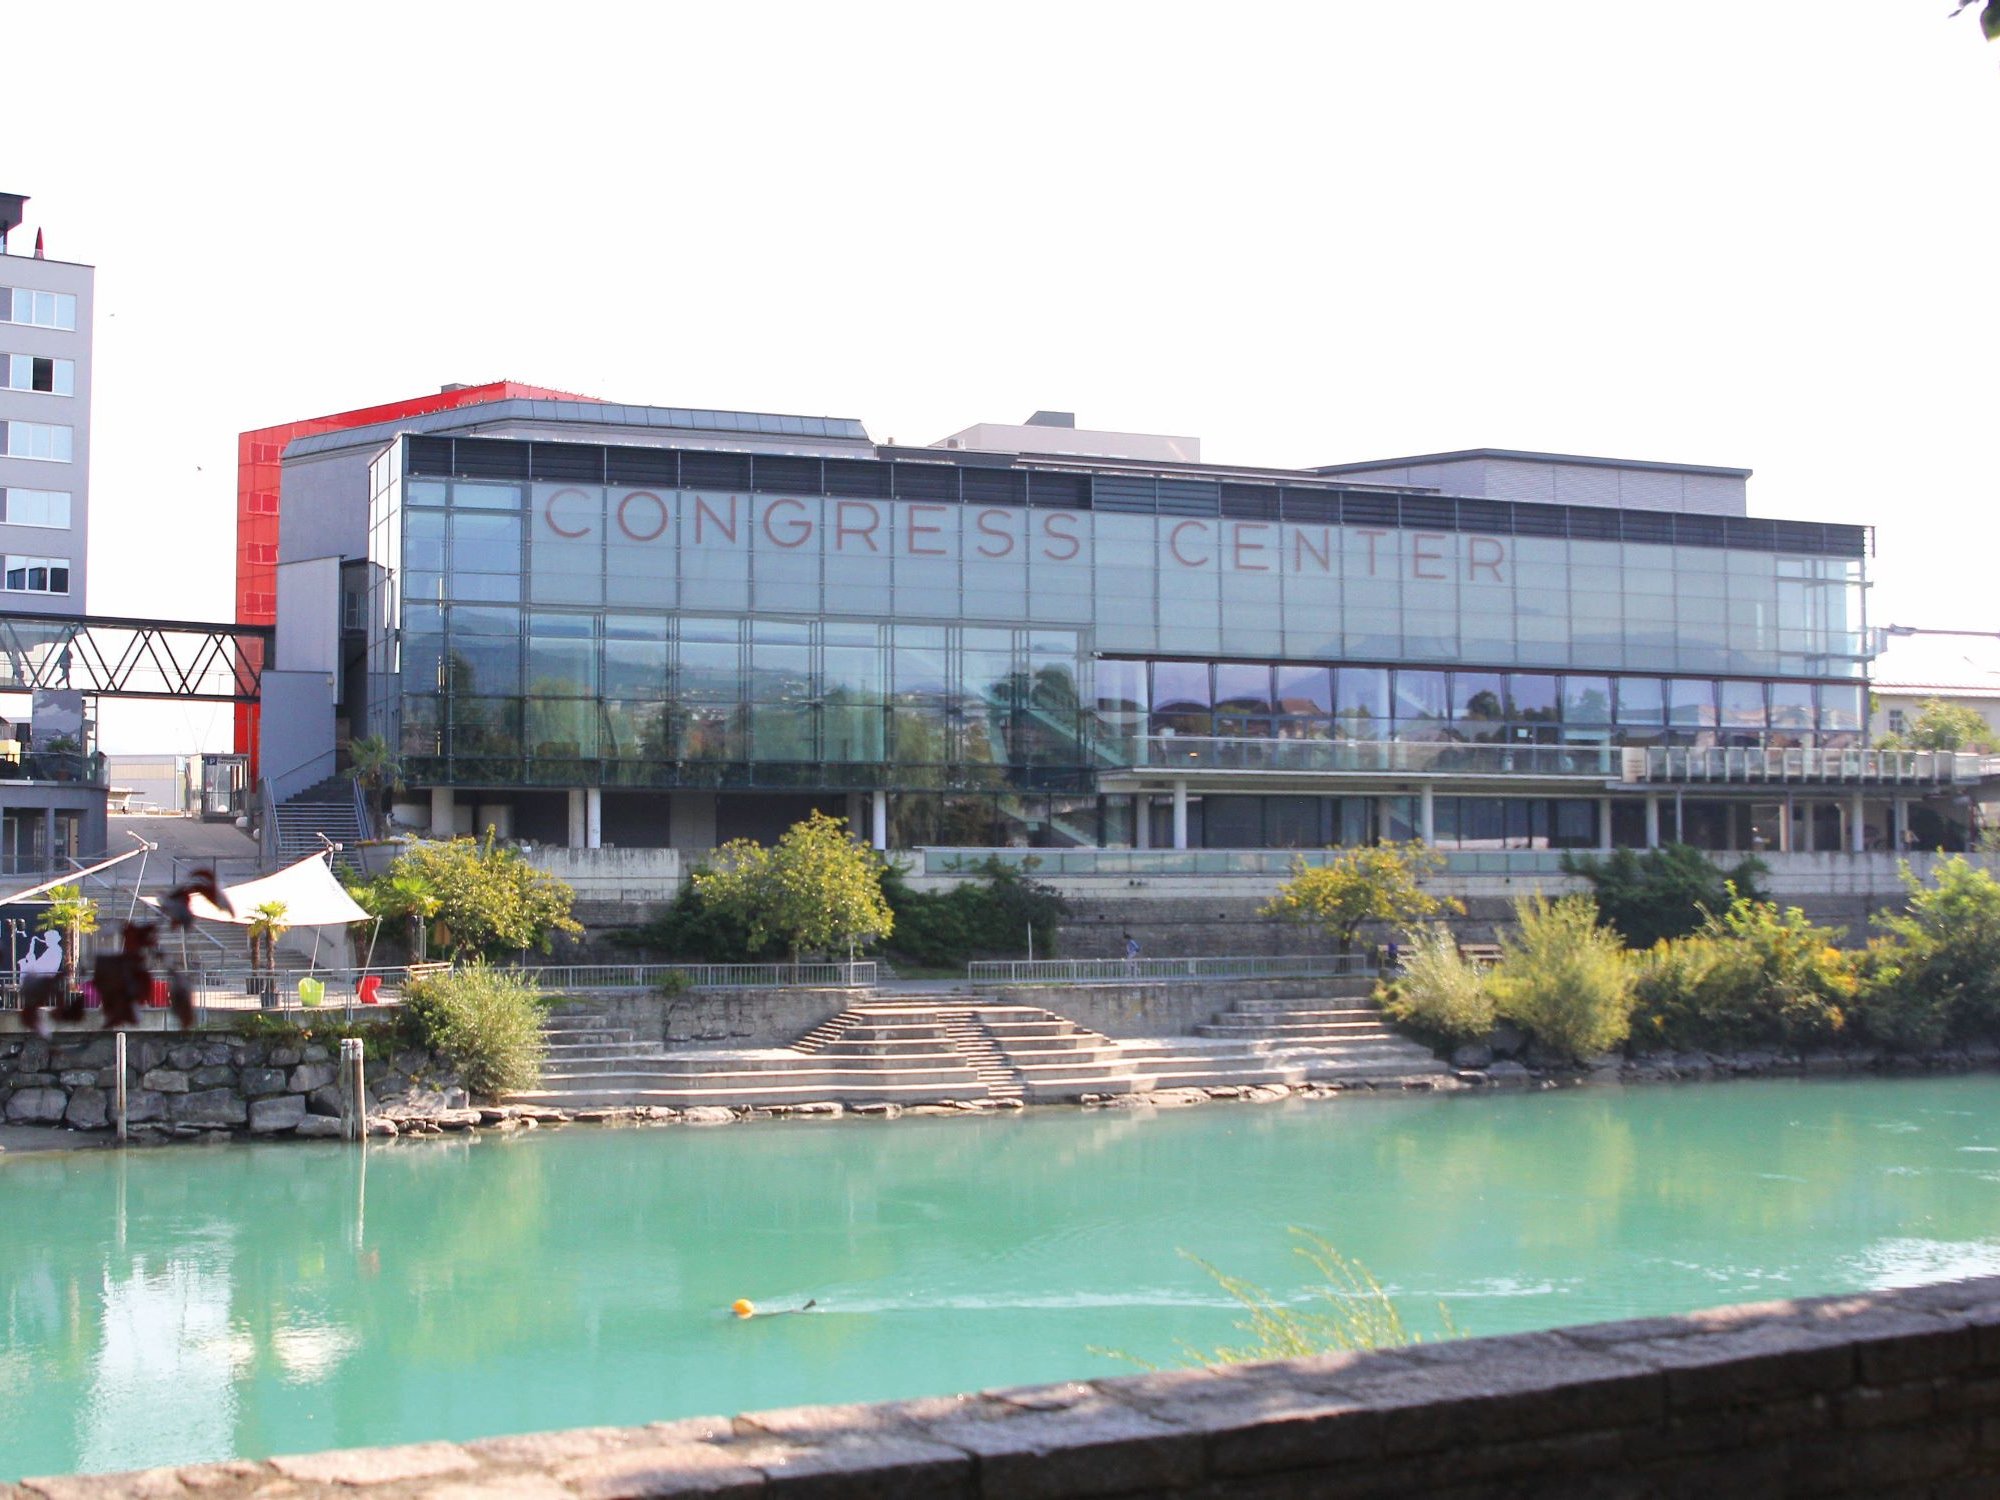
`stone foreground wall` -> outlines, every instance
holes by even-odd
[[[349,1451],[0,1487],[0,1500],[108,1500],[111,1496],[380,1497],[384,1500],[611,1500],[634,1496],[965,1497],[1203,1496],[1215,1500],[1561,1497],[1984,1497],[2000,1494],[2000,1277],[1927,1287],[1228,1369],[1176,1372],[869,1405],[802,1408],[611,1429]]]
[[[339,1134],[336,1049],[323,1044],[248,1038],[234,1031],[132,1032],[127,1035],[127,1119],[135,1135],[190,1135],[222,1131],[333,1137]],[[58,1032],[46,1039],[19,1032],[0,1034],[0,1117],[9,1123],[63,1124],[82,1129],[110,1128],[115,1082],[114,1035],[94,1029]],[[417,1049],[364,1066],[370,1113],[431,1081],[447,1082],[430,1054]]]

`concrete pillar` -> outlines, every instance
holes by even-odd
[[[1598,848],[1600,852],[1610,852],[1613,846],[1612,827],[1612,799],[1603,797],[1598,804]]]
[[[567,792],[567,847],[574,849],[586,847],[587,829],[585,795],[583,789],[573,788]]]
[[[1151,813],[1152,801],[1150,793],[1139,793],[1134,796],[1134,844],[1136,849],[1151,849]]]
[[[1435,844],[1434,787],[1426,781],[1420,788],[1420,808],[1419,837],[1425,845]]]
[[[595,849],[602,847],[602,792],[600,788],[593,787],[585,789],[585,847]]]
[[[1660,846],[1660,808],[1658,793],[1647,793],[1644,800],[1645,810],[1645,848],[1656,849]]]
[[[1908,799],[1897,797],[1892,800],[1892,814],[1893,826],[1892,833],[1894,849],[1900,853],[1909,847]]]
[[[446,787],[434,787],[430,789],[431,804],[430,827],[433,834],[440,837],[450,837],[455,829],[453,812],[455,800],[453,789]]]
[[[1788,790],[1781,808],[1778,843],[1778,852],[1785,853],[1791,852],[1793,820],[1795,812],[1794,794]]]
[[[1172,785],[1173,797],[1173,848],[1185,850],[1188,846],[1188,804],[1187,785],[1185,780],[1175,780]]]
[[[1849,824],[1847,844],[1850,852],[1859,853],[1864,851],[1864,811],[1862,795],[1857,791],[1851,796],[1849,811]]]
[[[1374,842],[1381,843],[1389,841],[1391,833],[1391,797],[1382,796],[1375,799],[1375,808],[1376,826],[1374,832]]]
[[[886,790],[877,789],[871,792],[871,847],[877,850],[886,850],[888,846],[888,806]]]

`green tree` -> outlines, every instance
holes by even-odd
[[[1320,928],[1332,937],[1340,954],[1348,954],[1361,925],[1372,921],[1403,928],[1446,912],[1463,913],[1463,906],[1454,899],[1440,897],[1422,888],[1422,880],[1444,868],[1444,856],[1419,841],[1347,848],[1322,864],[1310,864],[1301,856],[1294,859],[1292,875],[1260,911],[1266,917]]]
[[[1877,979],[1878,984],[1933,1009],[1944,1033],[1962,1039],[2000,1038],[2000,882],[1989,872],[1955,856],[1940,861],[1928,886],[1904,864],[1901,875],[1909,894],[1906,911],[1880,914],[1875,920],[1895,946],[1893,961]]]
[[[1916,717],[1901,737],[1902,745],[1911,750],[1954,751],[1990,748],[1993,741],[1993,732],[1984,717],[1972,708],[1947,702],[1938,698],[1924,700]]]
[[[2000,40],[2000,0],[1986,0],[1979,13],[1982,34],[1988,42]],[[1958,0],[1953,15],[1959,14],[1977,4],[1980,0]]]
[[[690,876],[704,903],[722,921],[741,925],[751,955],[776,947],[786,950],[795,964],[803,952],[833,952],[852,944],[865,945],[892,932],[895,919],[881,889],[885,864],[880,854],[853,839],[844,821],[819,811],[792,827],[769,849],[751,840],[734,840],[715,851],[713,861]]]
[[[349,765],[346,774],[362,790],[377,832],[387,827],[385,802],[388,795],[403,788],[401,763],[395,749],[381,736],[372,735],[350,740],[347,749]]]
[[[1596,907],[1588,896],[1573,893],[1552,902],[1539,895],[1516,902],[1517,931],[1502,938],[1502,959],[1487,979],[1497,1015],[1517,1023],[1538,1041],[1577,1062],[1608,1050],[1627,1038],[1634,1001],[1635,969],[1616,932],[1600,924]]]
[[[1699,929],[1710,913],[1725,911],[1736,897],[1754,901],[1765,899],[1756,881],[1769,867],[1752,856],[1725,873],[1703,852],[1685,844],[1672,843],[1642,853],[1620,848],[1605,859],[1565,852],[1563,870],[1590,880],[1600,918],[1616,929],[1631,949],[1650,949],[1661,940],[1685,936]]]
[[[567,883],[534,867],[515,849],[499,844],[491,828],[484,839],[463,838],[415,841],[395,860],[386,874],[369,883],[370,894],[360,900],[366,909],[435,921],[439,938],[458,956],[500,956],[533,948],[548,953],[556,935],[582,932],[571,914],[575,895]]]
[[[1053,887],[1035,880],[1020,867],[991,856],[975,866],[981,879],[961,882],[944,891],[914,891],[903,882],[901,871],[892,868],[884,874],[883,891],[895,916],[895,952],[925,964],[955,966],[977,957],[1017,956],[1027,944],[1030,927],[1036,954],[1053,956],[1057,926],[1070,910],[1067,901]]]

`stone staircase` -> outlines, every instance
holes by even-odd
[[[1425,1049],[1393,1034],[1375,1008],[1354,996],[1242,1001],[1198,1027],[1195,1036],[1116,1041],[1044,1008],[961,992],[918,999],[884,999],[848,1008],[815,1027],[786,1049],[739,1049],[697,1046],[666,1051],[659,1042],[641,1042],[585,1005],[566,1006],[546,1023],[549,1047],[541,1088],[508,1096],[511,1101],[569,1108],[905,1103],[1047,1103],[1176,1089],[1340,1082],[1390,1084],[1436,1079],[1450,1070]]]

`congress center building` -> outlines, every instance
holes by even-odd
[[[1031,851],[1049,870],[1278,870],[1295,851],[1421,837],[1465,868],[1535,868],[1572,851],[1684,841],[1710,850],[1840,853],[1963,845],[1973,831],[1963,758],[1868,750],[1865,596],[1870,534],[1865,526],[1750,517],[1743,469],[1482,449],[1290,470],[1203,463],[1196,438],[1080,430],[1065,412],[972,427],[925,448],[876,443],[855,420],[522,398],[496,385],[494,399],[294,438],[282,451],[275,669],[266,672],[258,756],[273,806],[337,775],[352,737],[380,735],[401,757],[399,819],[441,832],[486,829],[546,846],[705,849],[737,836],[770,839],[817,807],[933,871],[962,867],[967,851]]]

